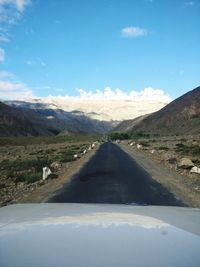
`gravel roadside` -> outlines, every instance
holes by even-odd
[[[181,200],[187,205],[190,207],[196,207],[200,208],[200,194],[194,190],[191,186],[191,184],[187,177],[175,172],[175,171],[168,168],[161,163],[157,162],[149,157],[142,151],[133,148],[125,144],[120,144],[119,146],[127,153],[137,161],[139,165],[141,165],[152,177],[154,179],[160,183],[176,196],[176,198]]]
[[[75,173],[79,172],[79,171],[85,163],[87,163],[90,159],[96,152],[99,147],[99,145],[77,160],[73,162],[63,164],[63,165],[59,173],[59,175],[57,179],[52,180],[48,181],[44,186],[39,187],[33,192],[27,195],[25,195],[21,198],[17,199],[17,203],[43,203],[48,201],[48,199],[52,197],[55,193],[58,190],[65,184],[70,181],[70,180]]]

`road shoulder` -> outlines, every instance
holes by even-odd
[[[45,184],[35,190],[27,195],[25,195],[17,200],[17,203],[43,203],[48,201],[55,193],[58,190],[64,186],[64,184],[69,183],[71,179],[76,173],[80,171],[80,170],[93,156],[97,151],[99,147],[99,145],[92,150],[88,153],[77,160],[73,162],[63,164],[62,168],[57,179],[50,180]]]
[[[179,199],[182,201],[187,205],[191,207],[196,207],[200,208],[200,195],[189,187],[188,178],[188,177],[183,176],[170,169],[169,169],[161,163],[159,163],[155,161],[149,157],[142,151],[140,151],[129,146],[125,144],[120,144],[119,146],[127,153],[141,166],[151,175],[153,179],[154,179],[160,183],[171,192]]]

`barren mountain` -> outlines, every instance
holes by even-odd
[[[63,130],[65,126],[64,125],[61,121],[55,120],[48,120],[44,117],[41,115],[33,111],[9,106],[1,102],[0,103],[0,136],[32,136],[47,135],[51,135],[56,134]]]
[[[173,101],[169,104],[160,110],[156,112],[145,117],[141,117],[137,119],[130,120],[127,122],[120,123],[115,130],[123,131],[128,132],[142,132],[146,133],[166,135],[170,134],[174,135],[191,134],[200,134],[200,87],[198,87],[193,90],[187,93]]]
[[[6,123],[5,125],[5,120],[2,119],[2,126],[1,135],[48,135],[57,134],[64,131],[64,134],[71,132],[78,133],[105,133],[111,130],[115,124],[114,122],[100,121],[92,119],[86,116],[82,113],[78,111],[71,112],[67,112],[54,106],[50,106],[42,103],[32,103],[20,101],[7,101],[6,105],[2,103],[9,111],[8,113],[1,111],[1,116],[5,118],[6,115],[7,120],[12,120],[12,126],[10,129]],[[24,129],[21,132],[21,126]],[[23,123],[21,121],[23,117]],[[28,129],[32,129],[31,131]]]
[[[127,132],[131,131],[133,127],[140,123],[142,120],[148,116],[150,115],[148,113],[147,115],[143,115],[131,120],[126,120],[120,123],[115,127],[113,131],[120,132]]]

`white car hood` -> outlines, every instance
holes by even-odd
[[[200,209],[172,207],[149,206],[113,205],[103,204],[19,204],[0,208],[0,266],[19,267],[31,266],[44,267],[58,266],[81,267],[113,267],[140,266],[185,267],[200,266]]]

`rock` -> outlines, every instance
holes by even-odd
[[[62,166],[62,163],[61,163],[57,161],[53,162],[52,162],[50,166],[54,171],[58,171]]]
[[[47,167],[43,167],[43,178],[41,179],[46,180],[47,177],[52,173],[50,169]]]
[[[200,174],[200,168],[199,168],[195,166],[191,168],[193,169],[190,170],[191,173],[195,173]]]
[[[83,154],[84,156],[87,152],[86,148],[83,152]]]
[[[170,163],[168,164],[177,164],[177,158],[175,157],[171,157],[168,159],[166,160]]]
[[[184,169],[192,169],[190,168],[194,167],[194,163],[188,158],[182,158],[178,164],[178,167]]]
[[[176,156],[172,154],[172,153],[168,151],[168,152],[163,153],[162,151],[161,156],[162,160],[167,161],[171,161],[169,160],[173,161],[173,159],[176,159]]]
[[[38,185],[41,186],[45,184],[45,182],[46,181],[42,180],[40,181],[39,181]]]

